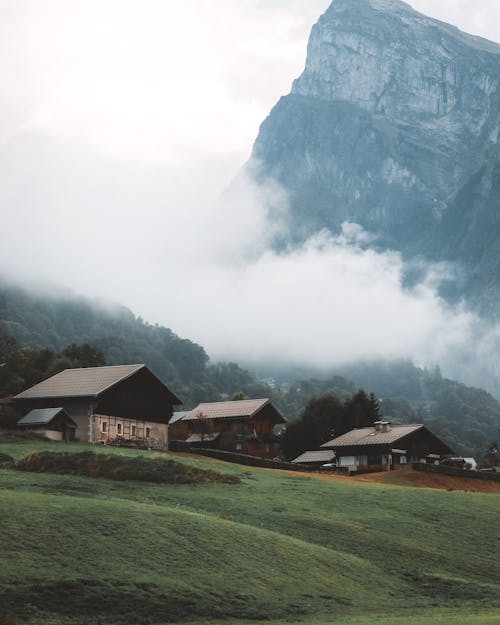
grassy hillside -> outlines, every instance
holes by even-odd
[[[480,625],[500,625],[494,609],[500,607],[500,566],[494,550],[500,499],[497,495],[438,491],[307,477],[175,456],[176,460],[201,468],[215,469],[240,478],[241,484],[159,485],[0,469],[0,526],[2,530],[2,557],[0,561],[0,611],[16,613],[24,625],[88,625],[130,625],[174,623],[231,623],[266,620],[314,624],[376,623],[382,625],[404,623],[443,625],[455,623]],[[0,443],[0,451],[19,458],[32,451],[66,449],[63,444],[13,440]],[[123,455],[140,455],[146,452],[116,450]]]

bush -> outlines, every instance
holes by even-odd
[[[0,454],[0,468],[8,468],[13,466],[15,462],[13,458],[7,454],[1,453]],[[1,621],[0,624],[1,625]]]

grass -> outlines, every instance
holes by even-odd
[[[36,472],[40,472],[101,478],[170,484],[198,484],[210,482],[217,482],[229,484],[237,484],[241,481],[236,477],[212,470],[193,467],[177,462],[170,458],[164,457],[148,458],[139,456],[129,457],[85,451],[73,452],[64,451],[60,452],[47,450],[32,452],[13,463],[13,467],[18,470]],[[8,468],[8,460],[3,459],[3,468]],[[0,456],[0,466],[2,466],[2,456]]]
[[[313,625],[398,625],[403,622],[412,625],[500,625],[499,563],[497,556],[499,496],[430,490],[324,479],[169,455],[185,466],[214,470],[243,480],[237,487],[216,483],[162,485],[0,469],[0,526],[2,534],[0,569],[0,611],[17,613],[24,625],[153,625],[188,622],[192,625],[268,621],[278,624]],[[68,450],[64,444],[34,441],[0,443],[0,452],[19,458],[31,452]],[[120,457],[151,457],[143,451],[91,448],[97,452]],[[70,448],[85,452],[83,445]]]

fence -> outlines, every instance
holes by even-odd
[[[448,475],[451,476],[465,478],[470,478],[495,481],[500,481],[500,473],[476,471],[459,469],[442,465],[436,465],[421,463],[413,463],[412,467],[414,470],[431,473]]]
[[[197,454],[225,461],[243,465],[263,468],[278,469],[292,471],[310,471],[311,469],[303,465],[299,465],[286,462],[256,457],[218,450],[208,449],[203,449],[191,447],[190,451]]]

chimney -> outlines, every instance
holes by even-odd
[[[390,431],[390,422],[388,421],[377,421],[373,423],[375,431],[375,432],[380,433],[386,433]]]

